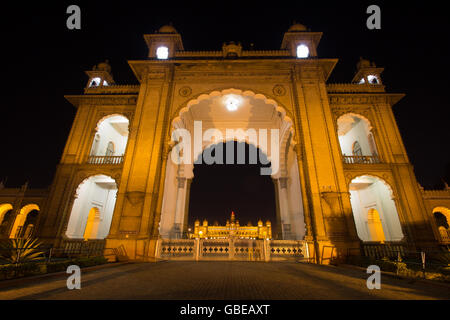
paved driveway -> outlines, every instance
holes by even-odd
[[[138,263],[121,265],[82,273],[81,290],[68,290],[66,286],[66,277],[62,276],[57,278],[40,280],[36,282],[9,288],[0,289],[0,299],[159,299],[166,300],[177,299],[184,300],[221,299],[225,300],[240,299],[284,300],[299,299],[450,299],[450,291],[448,287],[381,276],[381,290],[369,290],[366,286],[367,274],[362,271],[338,267],[296,263],[232,262],[161,262],[157,263]]]

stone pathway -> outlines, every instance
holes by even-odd
[[[224,300],[243,299],[273,300],[324,299],[450,299],[449,287],[382,276],[381,280],[382,284],[381,290],[369,290],[366,286],[367,275],[363,271],[331,266],[325,266],[300,263],[228,262],[169,262],[153,263],[134,263],[82,273],[81,290],[67,290],[65,276],[49,279],[43,279],[33,283],[19,285],[14,288],[0,288],[0,299],[153,299],[170,300],[174,299],[187,300],[219,299]]]

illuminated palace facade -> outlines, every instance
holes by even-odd
[[[225,226],[219,226],[218,224],[208,225],[206,218],[201,226],[199,220],[196,220],[194,224],[194,228],[193,232],[189,232],[189,239],[225,239],[229,238],[261,240],[268,240],[272,239],[271,221],[267,221],[265,225],[260,219],[255,227],[250,223],[246,226],[241,226],[239,222],[236,218],[234,212],[232,212],[229,220],[227,220]]]
[[[387,93],[381,77],[383,69],[364,59],[359,60],[354,78],[343,84],[327,83],[338,59],[321,58],[317,49],[322,35],[296,23],[284,34],[280,48],[275,50],[245,50],[240,44],[226,43],[218,51],[188,51],[184,49],[181,35],[171,26],[165,26],[155,33],[143,35],[148,48],[148,58],[128,62],[138,81],[138,85],[115,84],[108,62],[101,63],[86,72],[88,79],[84,94],[65,96],[78,109],[52,185],[48,189],[34,190],[25,186],[16,189],[0,187],[0,233],[4,239],[31,235],[59,247],[72,242],[103,243],[106,248],[123,247],[130,259],[154,257],[157,239],[183,238],[187,233],[189,189],[194,176],[193,163],[173,161],[172,151],[181,141],[175,132],[189,133],[193,137],[196,123],[201,123],[203,136],[200,146],[185,144],[184,153],[195,159],[213,143],[224,141],[209,129],[221,132],[231,129],[277,130],[278,136],[270,136],[267,144],[244,136],[237,139],[253,144],[279,167],[270,174],[274,184],[276,205],[276,230],[266,230],[278,239],[305,241],[319,251],[324,246],[335,246],[339,252],[372,244],[394,244],[416,249],[449,245],[450,189],[426,191],[417,183],[391,108],[404,96],[400,93]]]

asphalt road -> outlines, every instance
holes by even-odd
[[[233,262],[160,262],[156,263],[135,263],[122,265],[85,272],[81,271],[81,290],[68,290],[66,284],[67,277],[65,275],[49,279],[42,279],[30,283],[26,281],[13,287],[0,289],[0,299],[49,299],[53,300],[66,299],[147,299],[170,300],[196,300],[211,299],[229,300],[240,299],[275,300],[326,299],[349,299],[353,300],[372,299],[450,299],[450,286],[441,286],[421,282],[382,276],[380,290],[369,290],[366,285],[368,274],[362,271],[340,267],[295,263]]]

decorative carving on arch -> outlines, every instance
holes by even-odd
[[[185,86],[179,89],[179,95],[183,97],[187,97],[191,95],[192,94],[192,90],[189,86]]]
[[[129,122],[129,130],[130,132],[130,128],[134,114],[134,112],[130,111],[117,112],[113,111],[111,112],[105,111],[101,111],[96,114],[96,119],[95,117],[96,123],[95,132],[98,131],[98,127],[100,123],[101,123],[105,120],[111,117],[117,116],[121,116],[127,118]]]
[[[272,92],[273,90],[273,94],[277,96],[284,96],[286,93],[286,88],[282,85],[278,84],[274,86]]]
[[[206,92],[201,93],[197,95],[193,98],[187,100],[178,106],[173,112],[170,119],[170,123],[173,124],[176,119],[180,117],[183,112],[189,110],[190,107],[199,103],[200,101],[210,99],[219,96],[221,96],[232,93],[233,94],[253,97],[257,99],[262,99],[268,104],[272,104],[276,110],[289,119],[293,124],[294,115],[286,108],[274,97],[270,94],[264,93],[257,93],[249,89],[236,89],[227,87],[225,88],[218,88],[210,90]]]
[[[104,168],[100,169],[98,168],[94,170],[81,170],[76,173],[74,177],[73,183],[75,190],[76,190],[75,195],[77,195],[79,190],[80,185],[88,179],[94,176],[103,175],[108,176],[115,180],[117,187],[118,188],[119,188],[121,173],[121,169],[111,168],[113,169]]]
[[[393,179],[391,174],[384,172],[372,172],[368,173],[364,172],[350,172],[345,175],[346,179],[346,185],[349,186],[352,180],[353,180],[358,177],[362,176],[366,176],[378,179],[382,181],[387,187],[390,191],[393,199],[397,198],[396,197],[396,193],[393,186],[395,186]]]
[[[334,118],[334,122],[337,123],[338,120],[343,116],[347,115],[347,114],[362,118],[362,119],[367,120],[369,124],[371,129],[372,129],[373,120],[372,117],[371,108],[370,107],[358,108],[347,107],[345,108],[331,108],[332,113]]]

